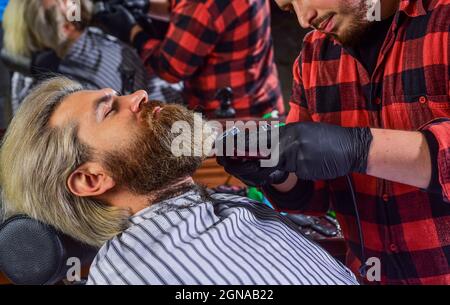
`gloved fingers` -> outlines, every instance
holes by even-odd
[[[289,172],[282,171],[280,170],[276,170],[268,175],[269,177],[267,181],[268,184],[280,184],[286,181],[289,175]]]
[[[219,165],[223,166],[227,172],[231,172],[234,174],[238,175],[242,175],[251,174],[257,172],[260,168],[259,161],[257,160],[231,159],[233,158],[227,157],[217,157],[217,161]]]
[[[149,9],[149,1],[147,0],[127,0],[123,1],[123,3],[124,6],[129,9],[138,9],[143,11],[144,12],[148,11]]]

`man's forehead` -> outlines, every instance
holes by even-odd
[[[89,110],[95,97],[100,94],[96,91],[92,91],[82,90],[84,91],[79,91],[66,96],[56,108],[52,115],[50,119],[50,126],[62,126],[66,123],[70,121],[80,121],[80,119],[89,114]]]

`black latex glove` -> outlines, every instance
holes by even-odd
[[[276,168],[262,167],[260,165],[260,161],[256,160],[234,159],[226,157],[217,157],[217,161],[220,165],[224,167],[225,171],[230,174],[237,178],[247,185],[252,186],[259,187],[268,184],[279,184],[285,181],[288,177],[289,173],[281,171]]]
[[[149,12],[150,6],[150,0],[124,0],[122,3],[123,6],[129,10],[133,12],[137,12],[141,13],[146,14]]]
[[[150,0],[123,0],[122,5],[132,13],[137,22],[145,32],[149,34],[151,38],[154,38],[162,40],[165,36],[169,26],[169,22],[156,19],[152,19],[148,14],[150,10]]]
[[[150,0],[123,0],[122,5],[132,13],[136,21],[141,27],[145,32],[149,34],[151,38],[163,39],[167,31],[169,24],[168,22],[155,19],[155,20],[151,18],[148,14],[150,10]]]
[[[290,124],[278,128],[279,136],[279,144],[272,148],[272,154],[278,153],[279,163],[273,168],[261,168],[259,160],[236,159],[229,157],[217,157],[218,163],[223,166],[227,172],[235,176],[248,185],[261,186],[265,184],[278,184],[285,181],[288,173],[295,173],[301,180],[326,180],[344,176],[352,172],[366,173],[368,154],[372,140],[372,135],[369,128],[344,128],[339,126],[322,123],[313,123],[308,122]],[[255,150],[254,144],[246,140],[247,150]],[[268,130],[269,144],[271,133],[276,129]]]
[[[261,167],[260,160],[256,159],[234,158],[231,157],[217,156],[217,163],[224,167],[225,171],[234,176],[249,186],[262,186],[266,184],[279,184],[285,181],[290,173],[281,171],[273,167]],[[239,132],[226,131],[222,137],[216,140],[215,145],[216,152],[221,148],[222,150],[221,154],[225,156],[226,148],[226,138],[232,137],[235,147],[237,147],[237,140],[239,136],[246,136],[245,141],[245,146],[248,147],[257,145],[257,143],[251,141],[248,134],[243,134]],[[257,141],[257,136],[252,139]],[[270,144],[270,137],[269,142]]]
[[[156,19],[152,19],[149,15],[143,15],[136,19],[138,23],[144,31],[145,32],[149,35],[149,38],[152,38],[162,40],[164,39],[168,30],[170,24],[169,22]]]
[[[279,151],[279,163],[277,167],[284,171],[296,173],[297,177],[304,180],[313,180],[332,179],[343,176],[353,172],[365,173],[367,169],[367,162],[370,145],[373,139],[372,134],[369,128],[346,128],[335,125],[331,125],[323,123],[308,123],[299,123],[289,124],[280,128],[279,133],[280,140]]]
[[[96,17],[96,21],[101,24],[105,31],[114,36],[127,43],[131,42],[130,41],[131,31],[133,27],[138,23],[132,13],[122,5],[112,5],[109,11],[97,14]]]

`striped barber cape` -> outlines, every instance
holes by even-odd
[[[335,285],[358,284],[353,274],[316,244],[305,237],[292,222],[268,207],[246,198],[227,194],[214,194],[205,199],[198,190],[194,189],[183,194],[150,206],[131,217],[129,228],[105,244],[98,253],[90,269],[88,284],[113,285],[131,284],[206,285],[214,284],[223,285],[305,284],[314,285]]]

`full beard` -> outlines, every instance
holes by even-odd
[[[166,197],[190,186],[180,185],[176,188],[171,188],[170,186],[187,177],[192,175],[201,164],[204,156],[174,156],[171,152],[171,144],[176,135],[171,132],[172,124],[178,121],[187,122],[193,131],[194,123],[194,113],[179,105],[169,105],[158,102],[150,102],[142,111],[142,123],[134,139],[130,139],[130,145],[124,149],[104,153],[102,159],[105,166],[110,172],[117,185],[125,187],[134,194],[143,195],[154,194],[163,191]],[[155,119],[152,113],[156,106],[164,106]]]

